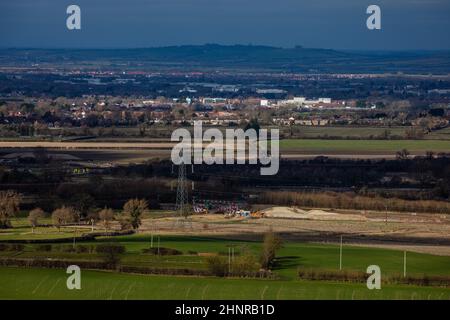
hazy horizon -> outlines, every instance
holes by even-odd
[[[286,46],[285,47],[265,44],[248,44],[240,43],[230,44],[214,43],[192,44],[187,43],[185,44],[163,45],[157,46],[135,47],[41,47],[21,46],[9,47],[0,45],[0,50],[87,50],[139,50],[152,49],[165,48],[188,47],[196,47],[212,45],[227,47],[239,46],[256,47],[262,47],[282,49],[295,49],[295,45],[290,47]],[[356,53],[361,52],[374,53],[378,52],[382,53],[397,52],[412,53],[429,52],[433,53],[444,52],[450,52],[450,49],[357,49],[359,48],[351,49],[341,48],[343,49],[333,48],[306,47],[300,45],[302,49],[319,50],[331,50],[341,52],[352,52]]]

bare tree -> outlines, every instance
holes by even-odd
[[[105,232],[108,230],[110,223],[114,218],[114,213],[112,209],[106,207],[100,211],[98,215],[99,215],[99,219],[102,221],[105,228]]]
[[[40,208],[36,208],[32,210],[29,213],[28,219],[31,225],[32,229],[32,233],[34,233],[35,228],[39,225],[39,219],[45,217],[45,212]]]
[[[91,232],[94,232],[94,225],[99,219],[99,212],[95,211],[90,211],[87,215],[87,219],[91,225]]]
[[[146,199],[131,199],[125,203],[123,209],[123,213],[119,221],[121,223],[122,229],[130,228],[137,229],[141,224],[141,218],[143,213],[148,210],[148,205]]]
[[[7,190],[5,191],[0,191],[0,228],[10,228],[11,224],[10,220],[19,210],[21,199],[20,195],[16,192],[11,190]]]
[[[263,246],[261,256],[261,264],[262,268],[267,269],[269,269],[273,264],[276,255],[276,251],[282,247],[282,241],[280,237],[271,230],[269,232],[265,233],[264,238]]]
[[[63,206],[62,207],[57,209],[53,211],[52,215],[52,219],[54,226],[58,228],[58,231],[60,231],[61,226],[75,221],[77,217],[78,214],[77,214],[76,210],[71,207],[67,207]]]
[[[407,160],[410,154],[410,152],[406,149],[402,149],[402,150],[397,152],[396,154],[396,158],[399,160]]]

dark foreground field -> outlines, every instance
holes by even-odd
[[[200,300],[209,299],[372,299],[450,299],[450,289],[409,286],[385,286],[380,290],[368,290],[364,284],[359,284],[307,281],[291,281],[207,278],[156,276],[147,276],[94,271],[83,271],[82,276],[82,289],[69,291],[66,287],[67,276],[64,270],[0,268],[0,299],[118,299],[122,300],[131,299],[196,299]]]

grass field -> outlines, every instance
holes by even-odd
[[[287,151],[319,154],[322,153],[345,153],[349,154],[366,152],[376,154],[392,154],[403,149],[407,149],[409,152],[416,153],[425,153],[426,151],[441,152],[450,152],[450,141],[442,140],[341,140],[295,139],[280,140],[280,151]]]
[[[278,254],[278,265],[275,272],[290,279],[295,278],[298,267],[321,269],[337,269],[339,265],[339,245],[290,242],[285,242]],[[398,274],[403,272],[403,252],[394,250],[348,246],[344,246],[343,265],[346,270],[365,271],[368,265],[373,264],[379,265],[385,274]],[[179,250],[186,254],[190,249],[199,252],[219,252],[226,253],[229,245],[233,245],[237,251],[244,246],[252,251],[256,256],[260,252],[261,242],[225,240],[227,239],[181,236],[161,236],[160,246]],[[450,275],[450,257],[429,255],[417,253],[408,253],[408,274]],[[126,246],[127,252],[131,255],[140,254],[141,250],[149,247],[151,239],[148,235],[117,236],[114,240]]]
[[[381,291],[371,291],[366,288],[366,284],[299,280],[297,276],[298,268],[321,270],[338,270],[339,262],[339,246],[331,244],[323,244],[292,242],[285,242],[277,254],[277,261],[273,271],[277,276],[277,280],[237,279],[229,279],[210,277],[158,276],[125,274],[103,271],[82,270],[82,291],[69,291],[65,284],[67,277],[64,269],[12,268],[0,267],[0,299],[450,299],[450,288],[428,287],[421,287],[406,285],[384,285]],[[142,250],[151,247],[151,235],[136,234],[127,236],[109,237],[102,237],[90,242],[77,243],[76,246],[93,246],[103,243],[115,242],[124,245],[127,251],[122,257],[121,265],[161,268],[183,268],[203,270],[208,269],[205,258],[195,253],[213,253],[226,254],[230,245],[234,247],[237,255],[245,248],[257,257],[261,250],[261,242],[190,236],[153,236],[154,247],[159,243],[161,247],[177,249],[183,254],[172,256],[161,256],[142,253]],[[381,267],[382,277],[402,274],[403,270],[403,251],[343,245],[343,270],[366,272],[367,266],[375,264]],[[76,261],[101,261],[101,257],[94,252],[90,253],[65,252],[61,246],[72,247],[70,239],[67,244],[54,244],[51,252],[38,251],[38,244],[26,244],[23,251],[0,251],[0,258],[37,259],[52,259]],[[425,275],[432,276],[442,275],[450,276],[450,257],[407,252],[407,274],[417,276]],[[16,221],[15,226],[26,227]]]
[[[449,140],[450,138],[450,127],[446,127],[448,128],[445,128],[438,130],[432,132],[428,135],[425,137],[432,139],[445,139]]]
[[[146,276],[93,271],[82,271],[81,280],[81,290],[68,290],[66,286],[67,273],[63,270],[0,268],[0,299],[162,299],[233,299],[341,299],[450,299],[450,289],[406,286],[383,286],[381,290],[368,290],[364,284],[355,284],[326,282],[235,279],[155,276]]]
[[[181,251],[183,255],[163,256],[144,254],[142,250],[150,247],[151,239],[149,235],[133,235],[110,238],[101,238],[94,242],[85,242],[77,244],[87,246],[111,241],[118,242],[126,247],[127,251],[122,260],[122,265],[133,266],[145,266],[161,268],[176,268],[207,269],[205,258],[195,253],[217,253],[226,255],[230,245],[234,246],[237,255],[244,247],[258,257],[261,249],[261,242],[229,240],[225,239],[187,236],[160,236],[160,247],[172,248]],[[277,263],[274,271],[281,279],[292,280],[297,278],[297,271],[298,267],[305,268],[332,270],[337,270],[339,265],[339,246],[328,244],[322,244],[291,242],[285,242],[282,249],[277,254]],[[344,246],[343,255],[343,266],[344,270],[358,271],[365,272],[367,266],[374,264],[380,266],[383,275],[397,275],[403,272],[403,251],[353,246]],[[450,257],[408,252],[407,257],[408,266],[407,271],[408,275],[450,275]],[[28,244],[22,252],[0,251],[0,257],[62,259],[75,260],[102,260],[96,253],[87,253],[65,252],[60,249],[61,244],[54,244],[54,250],[50,252],[36,251],[38,245]],[[154,237],[153,247],[157,247],[158,238]],[[64,246],[71,246],[71,241]]]
[[[59,229],[52,226],[52,219],[48,214],[46,217],[39,220],[39,223],[45,227],[40,226],[35,228],[33,233],[28,218],[29,211],[22,211],[15,215],[11,220],[12,228],[8,229],[0,229],[0,241],[5,240],[24,240],[47,239],[72,239],[74,236],[79,237],[91,233],[91,229],[89,225],[77,226],[64,226]],[[144,219],[170,217],[174,215],[174,211],[166,210],[151,210],[151,211],[144,213],[142,217]],[[96,230],[96,232],[101,232],[106,231],[102,228]]]
[[[382,136],[387,132],[391,136],[404,137],[408,127],[381,127],[359,126],[292,126],[294,137],[305,138],[321,138],[325,139],[328,137],[343,139],[370,139]],[[283,128],[284,134],[289,134],[290,130],[287,128]]]
[[[77,238],[82,235],[91,231],[91,229],[87,228],[77,228],[75,234],[75,229],[71,227],[64,227],[59,230],[55,227],[36,227],[33,233],[28,220],[25,216],[29,213],[23,212],[16,217],[11,219],[11,221],[13,228],[9,229],[0,229],[0,240],[19,240],[42,239],[50,239],[69,238],[73,238],[76,233]],[[48,217],[39,220],[39,223],[43,225],[52,225],[52,220]]]
[[[347,126],[344,125],[340,126],[296,126],[292,127],[293,137],[304,138],[315,138],[328,139],[326,138],[343,139],[376,139],[382,137],[383,140],[386,135],[392,139],[404,139],[407,135],[407,131],[412,129],[414,127],[402,126],[393,126],[389,127],[375,126]],[[450,127],[433,131],[423,136],[424,139],[450,140]],[[282,127],[283,133],[289,134],[290,130]]]
[[[407,131],[414,127],[408,126],[380,126],[346,125],[311,126],[303,125],[296,125],[291,128],[295,138],[320,138],[324,139],[328,138],[349,139],[375,139],[386,135],[394,139],[405,138]],[[103,135],[99,136],[99,128],[90,128],[89,138],[88,141],[93,142],[146,142],[150,141],[155,142],[165,142],[170,141],[170,136],[175,127],[159,126],[153,126],[147,129],[146,136],[141,136],[140,131],[138,127],[117,127],[113,129],[118,136],[107,136]],[[85,128],[72,127],[71,128],[57,129],[52,130],[53,136],[41,137],[0,137],[0,141],[18,141],[19,139],[23,141],[69,141],[78,137],[86,137]],[[441,139],[450,140],[450,127],[436,130],[424,135],[423,139]],[[285,126],[276,126],[272,125],[267,128],[278,128],[285,134],[289,134],[291,129]],[[73,135],[62,138],[60,135],[63,130],[66,133],[70,132]],[[215,126],[204,126],[205,130]],[[224,131],[226,127],[215,127]],[[110,129],[106,129],[106,133],[110,133]],[[186,127],[192,130],[192,128]]]
[[[357,154],[363,152],[377,154],[391,154],[401,150],[406,149],[413,153],[425,153],[426,151],[441,152],[450,152],[450,140],[374,140],[370,139],[354,140],[314,139],[285,139],[280,141],[280,150],[314,154],[331,153],[336,153]],[[26,141],[10,142],[0,142],[0,148],[30,148],[43,147],[52,149],[69,150],[72,154],[76,154],[75,150],[88,149],[97,151],[114,150],[121,150],[130,154],[134,152],[146,150],[149,151],[168,151],[173,147],[174,143],[170,142],[30,142]],[[15,149],[11,149],[15,152],[20,152]]]

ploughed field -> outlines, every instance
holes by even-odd
[[[142,163],[152,159],[169,159],[174,142],[164,141],[122,141],[116,141],[84,141],[64,142],[42,141],[0,141],[0,162],[22,157],[34,152],[38,148],[46,148],[50,156],[56,159],[73,159],[81,163],[85,161],[93,162],[99,165],[109,166],[115,164],[125,165],[132,163]],[[405,149],[409,151],[411,155],[424,155],[429,151],[437,154],[450,152],[450,140],[344,140],[322,139],[286,139],[280,141],[280,152],[281,158],[290,159],[296,159],[313,158],[317,156],[351,159],[378,159],[383,158],[390,159],[395,158],[398,151]]]

